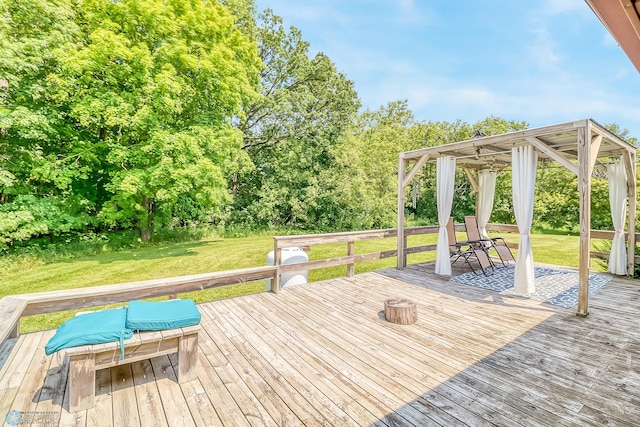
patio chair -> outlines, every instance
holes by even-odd
[[[455,233],[453,217],[450,217],[446,227],[448,236],[449,250],[451,258],[455,258],[452,263],[453,264],[462,258],[465,262],[475,274],[479,274],[474,267],[471,260],[475,258],[477,265],[485,276],[489,276],[489,271],[493,272],[494,267],[486,250],[482,245],[475,245],[470,242],[458,242]]]
[[[465,225],[468,241],[473,244],[484,246],[488,252],[489,250],[494,249],[498,255],[500,262],[503,266],[507,266],[511,262],[515,262],[515,259],[506,242],[502,237],[496,237],[487,239],[480,236],[477,220],[475,216],[465,216]],[[495,265],[495,264],[490,257],[491,262]]]

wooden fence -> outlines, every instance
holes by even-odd
[[[393,238],[397,237],[397,229],[378,230],[274,237],[274,265],[167,278],[75,289],[5,296],[0,301],[0,346],[8,338],[18,336],[20,317],[25,316],[127,302],[131,300],[165,296],[173,298],[176,294],[267,279],[272,281],[271,292],[279,292],[281,285],[281,275],[290,271],[310,270],[345,265],[347,276],[354,276],[356,263],[393,257],[397,256],[397,250],[390,250],[361,254],[356,254],[355,246],[358,241]],[[283,248],[300,246],[309,248],[313,245],[346,243],[346,255],[342,256],[293,264],[281,264],[281,252]],[[436,250],[436,244],[408,247],[406,238],[413,236],[438,233],[438,226],[405,227],[405,254],[412,254]],[[488,224],[488,231],[518,232],[516,225]],[[613,239],[614,232],[592,230],[592,239]],[[609,254],[598,252],[591,252],[591,256],[606,259]],[[464,224],[456,224],[456,231],[465,231]],[[636,233],[636,242],[640,242],[640,233]],[[636,256],[635,263],[640,263],[640,257]]]

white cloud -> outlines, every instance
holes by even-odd
[[[542,26],[530,30],[531,37],[528,49],[534,64],[538,67],[543,68],[547,68],[561,62],[562,57],[558,51],[557,45],[546,27]]]

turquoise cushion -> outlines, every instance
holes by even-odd
[[[201,316],[193,300],[184,300],[177,299],[159,302],[130,301],[129,305],[126,325],[127,329],[143,331],[153,331],[183,327],[197,324],[201,321]]]
[[[45,353],[49,355],[64,348],[118,341],[122,344],[123,340],[131,338],[134,332],[125,326],[126,322],[127,308],[119,308],[105,310],[79,315],[66,321],[57,329],[56,333],[48,342],[45,347]]]

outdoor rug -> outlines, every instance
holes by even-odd
[[[577,271],[543,267],[534,267],[536,292],[527,296],[532,299],[566,308],[570,308],[578,303],[578,291],[579,275]],[[515,267],[512,265],[497,269],[491,276],[477,275],[471,271],[451,278],[451,281],[503,293],[509,295],[513,295],[513,280]],[[612,280],[613,276],[606,274],[589,274],[589,294],[593,293]]]

